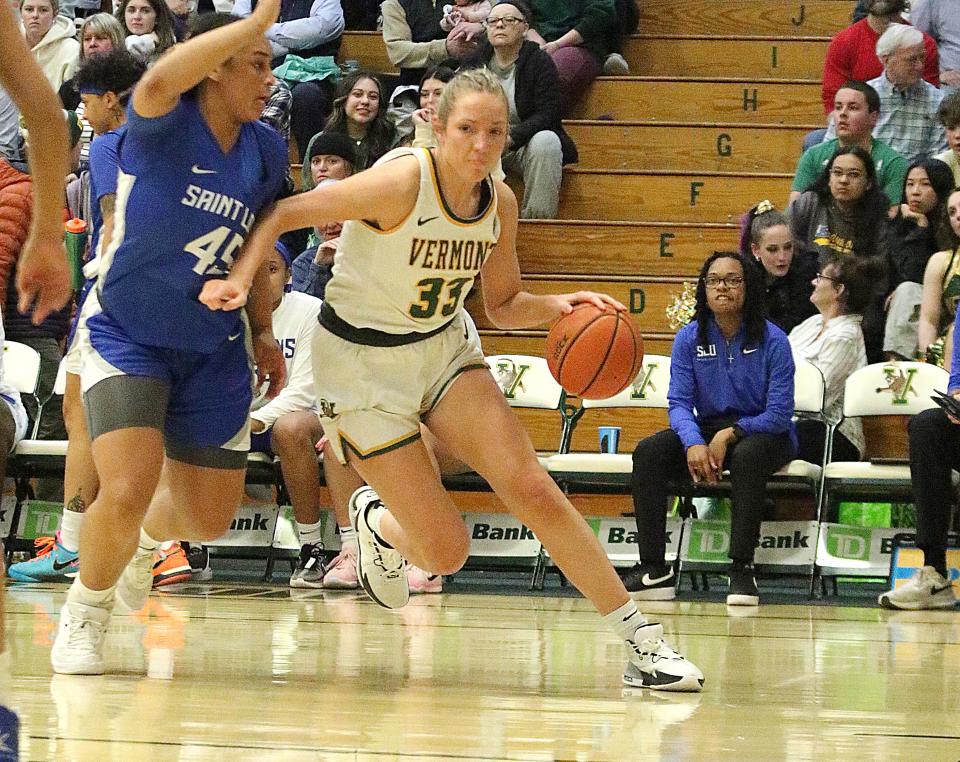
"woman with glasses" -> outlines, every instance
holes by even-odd
[[[558,212],[563,165],[578,160],[576,147],[561,125],[559,84],[556,67],[550,57],[535,43],[524,38],[529,29],[530,10],[522,0],[509,0],[495,4],[486,21],[487,41],[473,62],[485,65],[500,81],[509,102],[509,133],[505,152],[502,159],[504,170],[509,174],[523,176],[524,192],[520,213],[522,219],[555,219]]]
[[[860,257],[877,257],[885,263],[888,258],[888,220],[889,200],[877,183],[875,167],[870,155],[860,146],[840,147],[813,184],[794,201],[789,210],[794,240],[801,249],[816,254],[825,247],[841,255],[854,255]],[[886,293],[886,278],[880,278],[876,285],[876,294],[864,312],[863,329],[869,361],[882,361],[884,322],[883,299]]]
[[[728,605],[758,605],[759,599],[753,565],[754,549],[758,541],[768,477],[791,460],[796,452],[796,436],[791,418],[794,410],[794,361],[786,334],[764,318],[764,289],[759,270],[739,253],[716,252],[704,262],[698,281],[694,319],[678,332],[673,346],[668,397],[670,428],[640,441],[633,454],[633,498],[641,562],[626,574],[625,585],[635,600],[672,600],[676,594],[676,573],[665,561],[667,504],[677,482],[716,484],[728,469],[732,496],[731,561]]]
[[[861,329],[862,315],[873,294],[873,285],[883,272],[879,260],[843,256],[826,250],[820,257],[819,270],[813,280],[814,289],[810,301],[818,311],[790,332],[789,339],[795,359],[809,361],[821,370],[825,383],[825,410],[832,421],[842,418],[843,392],[846,379],[851,373],[867,364],[866,350]],[[843,461],[860,461],[864,450],[864,437],[860,418],[843,419],[833,436],[833,459]],[[796,423],[799,459],[818,464],[823,462],[825,438],[825,425],[819,421],[801,420]]]

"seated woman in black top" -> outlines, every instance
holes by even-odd
[[[776,208],[766,199],[753,207],[745,216],[742,230],[740,250],[744,257],[757,262],[763,272],[766,298],[767,318],[787,333],[816,311],[809,298],[813,290],[812,280],[816,273],[816,259],[809,253],[804,251],[796,252],[787,216]]]

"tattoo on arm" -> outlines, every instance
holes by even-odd
[[[76,495],[70,499],[66,506],[66,510],[77,513],[85,513],[87,506],[87,504],[79,490]]]

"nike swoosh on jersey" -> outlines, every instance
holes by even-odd
[[[420,217],[418,220],[418,226],[421,226],[431,221],[439,218],[439,216],[426,217],[428,218]]]
[[[197,174],[217,174],[217,170],[206,169],[202,168],[195,164],[191,168],[192,173]]]
[[[756,346],[755,348],[749,349],[745,349],[743,350],[743,354],[750,354],[757,351],[758,349]]]
[[[669,573],[661,577],[655,578],[650,577],[649,573],[644,573],[641,578],[641,583],[645,586],[653,586],[669,580],[673,577],[673,573],[671,570]]]
[[[229,341],[234,341],[239,338],[242,332],[243,331],[239,331],[235,334],[227,337],[228,342]]]

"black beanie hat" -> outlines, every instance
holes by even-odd
[[[356,165],[356,148],[353,140],[341,133],[327,131],[316,135],[310,144],[308,162],[317,155],[332,155],[341,157],[352,165]]]

